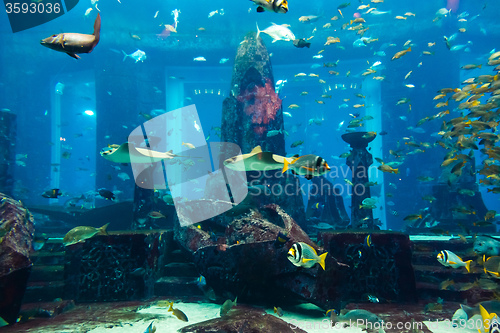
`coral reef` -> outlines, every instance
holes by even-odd
[[[269,78],[266,78],[264,86],[255,85],[252,89],[246,89],[241,95],[237,96],[237,100],[242,103],[244,103],[244,110],[245,114],[252,117],[251,123],[256,124],[263,124],[267,125],[270,121],[275,119],[277,111],[281,108],[282,101],[276,93],[274,87]],[[255,126],[253,130],[257,134],[262,135],[267,128],[263,126]]]

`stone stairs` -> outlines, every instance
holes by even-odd
[[[412,254],[412,264],[414,269],[416,282],[417,292],[420,299],[435,299],[439,297],[447,301],[463,302],[465,300],[474,303],[479,300],[490,299],[494,298],[494,290],[486,290],[476,286],[467,290],[466,285],[473,283],[478,279],[487,278],[484,274],[482,267],[477,264],[477,255],[472,252],[473,245],[470,237],[466,243],[459,239],[451,239],[445,237],[441,240],[438,238],[431,240],[412,240],[413,247]],[[469,274],[464,266],[456,269],[450,267],[446,267],[439,263],[436,258],[438,253],[443,250],[449,250],[456,254],[464,260],[473,260]],[[440,289],[440,284],[447,280],[453,280],[454,284],[445,289]],[[488,278],[496,283],[499,280]]]
[[[172,296],[180,297],[203,296],[203,293],[197,285],[200,275],[198,273],[190,255],[184,252],[176,246],[176,248],[169,254],[170,262],[163,267],[161,277],[155,282],[154,291],[155,296],[161,296],[165,297]]]
[[[39,250],[31,253],[30,257],[33,263],[30,276],[24,298],[22,303],[43,302],[52,301],[59,298],[63,299],[64,293],[64,272],[65,250],[61,238],[36,237],[34,241],[38,244],[43,243],[43,247]]]

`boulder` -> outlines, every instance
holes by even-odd
[[[238,333],[242,332],[249,333],[274,332],[286,333],[289,332],[305,332],[305,331],[273,315],[266,314],[264,310],[245,306],[237,306],[229,311],[227,315],[184,327],[177,331],[184,333],[206,333],[210,332],[225,333]]]
[[[33,217],[29,211],[20,202],[0,193],[0,316],[9,323],[15,323],[18,317],[21,304],[26,288],[28,279],[31,269],[30,251],[32,248],[32,243],[34,236],[34,224]]]

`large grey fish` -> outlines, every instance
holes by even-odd
[[[98,14],[94,23],[94,31],[93,35],[76,33],[62,33],[48,37],[40,41],[41,45],[60,52],[64,52],[75,59],[79,59],[78,53],[90,53],[98,43],[100,39],[100,33],[101,21],[100,14]]]

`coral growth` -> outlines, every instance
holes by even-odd
[[[267,125],[270,121],[275,119],[276,113],[280,109],[282,101],[275,92],[274,87],[269,79],[266,79],[266,82],[264,86],[255,86],[250,90],[246,89],[243,94],[239,95],[237,98],[238,101],[244,103],[244,110],[247,115],[252,117],[252,123],[257,125],[262,124]],[[253,131],[257,134],[262,135],[266,128],[263,126],[256,126]]]

